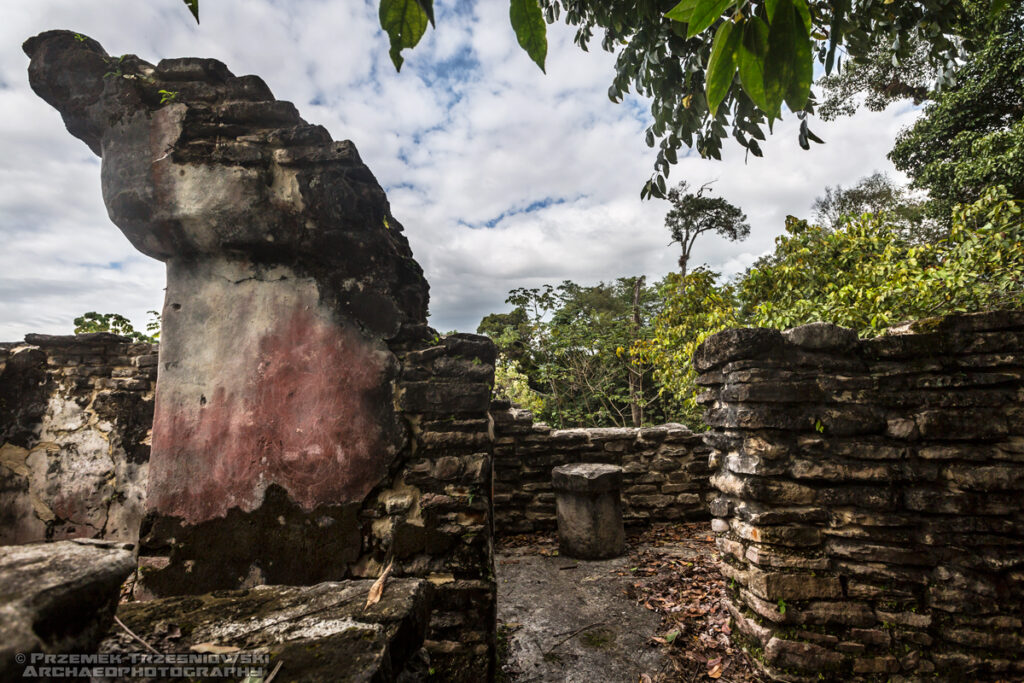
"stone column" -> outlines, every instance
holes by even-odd
[[[552,484],[555,491],[560,550],[563,555],[581,559],[605,559],[619,556],[624,552],[625,540],[620,493],[623,469],[618,466],[593,463],[583,463],[557,467],[552,470]]]
[[[382,190],[350,141],[335,142],[324,128],[304,122],[292,104],[277,100],[259,77],[234,75],[216,59],[166,59],[154,66],[132,55],[111,58],[94,39],[66,31],[49,31],[26,41],[31,88],[60,112],[69,130],[102,158],[102,190],[110,218],[140,252],[166,263],[168,278],[162,328],[147,498],[141,541],[146,586],[156,594],[175,594],[259,583],[307,583],[343,577],[362,549],[358,512],[373,489],[385,484],[409,439],[408,427],[395,407],[401,365],[394,350],[410,329],[425,329],[428,286]]]

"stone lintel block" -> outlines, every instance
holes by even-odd
[[[781,335],[791,344],[809,350],[849,351],[858,344],[858,336],[854,330],[825,322],[814,322],[785,330]]]
[[[482,383],[465,383],[425,382],[405,382],[401,385],[403,390],[401,395],[400,408],[407,413],[442,414],[485,413],[490,399],[490,386]]]
[[[594,494],[609,491],[617,491],[621,488],[623,471],[621,467],[614,465],[591,463],[578,463],[554,468],[552,472],[552,486],[557,491],[564,491]]]
[[[1008,425],[1006,417],[1001,410],[991,409],[980,411],[976,409],[967,410],[959,409],[924,410],[914,417],[921,437],[927,439],[992,440],[1005,436],[1008,432]]]
[[[725,455],[724,466],[728,471],[739,474],[762,476],[777,476],[785,474],[788,469],[788,462],[779,460],[767,460],[745,453],[733,452]]]
[[[876,674],[895,673],[900,670],[900,665],[896,657],[889,655],[875,657],[858,657],[854,659],[853,666],[853,672],[860,674]]]
[[[442,339],[442,343],[451,354],[471,358],[475,358],[489,365],[493,365],[496,359],[497,351],[493,341],[488,336],[469,333],[456,333]]]
[[[868,541],[831,538],[827,542],[828,554],[833,556],[868,562],[877,562],[896,565],[911,565],[927,567],[933,566],[937,558],[931,553],[911,547],[882,545]]]
[[[763,328],[737,328],[722,331],[708,338],[697,349],[694,355],[694,366],[699,372],[703,373],[736,360],[762,358],[783,347],[784,339],[780,331]]]
[[[850,639],[863,643],[866,645],[879,648],[889,648],[892,643],[892,638],[891,633],[887,630],[876,628],[850,628],[847,633]]]
[[[271,653],[271,667],[281,661],[284,680],[341,681],[393,680],[423,643],[431,611],[433,591],[429,580],[391,578],[386,582],[379,603],[364,609],[372,580],[321,583],[311,586],[259,586],[246,590],[221,591],[203,595],[127,603],[119,608],[119,616],[134,632],[150,643],[160,643],[166,652],[188,652],[191,646],[211,642],[251,653]],[[102,646],[103,652],[142,653],[143,647],[119,629],[112,629]],[[161,642],[168,620],[180,628],[181,637]]]
[[[791,461],[788,471],[795,479],[804,479],[840,482],[851,481],[866,481],[889,482],[895,478],[893,468],[887,465],[861,462],[846,462],[824,459],[796,458]]]
[[[741,583],[759,597],[772,602],[779,600],[792,601],[822,599],[834,599],[843,596],[839,577],[802,572],[765,571],[754,565],[748,565],[746,569],[740,570],[734,568],[727,562],[719,562],[724,575],[729,572],[730,577]]]
[[[867,602],[847,600],[838,601],[817,601],[802,603],[787,610],[793,612],[793,618],[797,623],[811,625],[838,625],[862,627],[873,626],[879,622],[875,612]]]
[[[728,472],[719,472],[711,476],[711,484],[723,493],[737,498],[789,505],[803,505],[817,502],[820,498],[821,491],[813,487],[780,479],[770,479],[753,476],[743,476]]]
[[[785,506],[767,505],[752,501],[740,501],[735,504],[734,509],[736,515],[745,522],[755,526],[790,525],[811,525],[824,524],[830,520],[830,512],[824,508],[815,506]]]
[[[941,472],[943,478],[960,488],[979,491],[1008,490],[1019,490],[1024,489],[1024,464],[972,465],[953,464],[943,468]]]
[[[120,594],[121,583],[137,566],[130,544],[79,539],[73,540],[0,547],[0,680],[20,680],[24,667],[15,657],[17,653],[43,652],[52,654],[93,652],[112,621]]]

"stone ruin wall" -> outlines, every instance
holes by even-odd
[[[138,532],[139,569],[135,595],[159,600],[264,584],[308,585],[355,578],[376,578],[389,566],[392,576],[429,578],[434,598],[426,645],[438,675],[447,680],[484,681],[494,667],[494,587],[490,493],[491,459],[487,414],[493,377],[494,346],[485,336],[455,335],[442,339],[427,326],[428,285],[381,186],[350,141],[334,141],[326,128],[308,123],[256,76],[236,76],[216,59],[176,58],[152,64],[133,55],[111,56],[92,38],[67,31],[48,31],[25,41],[31,87],[59,112],[68,130],[100,157],[103,197],[111,220],[140,252],[166,263],[166,287],[143,516]]]
[[[640,428],[584,428],[555,430],[541,423],[534,424],[531,412],[511,407],[504,401],[494,401],[491,410],[494,434],[494,505],[496,533],[512,534],[554,529],[556,525],[555,495],[552,488],[552,468],[573,463],[588,462],[621,465],[624,470],[621,495],[625,524],[707,519],[711,488],[709,484],[708,449],[699,435],[678,423]]]
[[[852,331],[819,323],[781,332],[763,329],[729,330],[709,339],[695,355],[710,433],[712,481],[720,492],[711,505],[735,632],[767,673],[777,680],[1020,680],[1024,673],[1024,312],[951,316],[908,324],[875,339],[859,340]]]
[[[156,346],[104,333],[73,336],[28,335],[24,343],[0,343],[0,501],[0,546],[75,538],[97,538],[136,542],[144,510],[157,357]]]
[[[209,547],[206,552],[233,570],[251,564],[255,547],[272,556],[276,545],[288,546],[290,533],[306,534],[323,552],[323,565],[312,568],[281,567],[266,583],[307,583],[348,578],[375,578],[392,558],[392,576],[425,577],[433,584],[430,623],[425,644],[437,670],[452,680],[484,680],[491,665],[495,599],[490,511],[491,444],[487,412],[493,380],[494,347],[488,338],[462,334],[441,339],[424,328],[419,336],[395,348],[403,364],[397,395],[401,414],[410,426],[411,440],[387,482],[373,491],[348,528],[309,529],[300,519],[269,519],[231,529],[225,548]],[[3,434],[0,468],[0,546],[70,538],[91,538],[137,542],[144,516],[158,346],[102,333],[73,336],[28,335],[24,343],[0,343],[0,428]],[[195,593],[231,585],[230,577],[163,576],[168,591]],[[140,559],[142,587],[149,569],[170,566],[170,558],[145,549]],[[225,557],[230,547],[240,550],[237,558]],[[179,564],[187,567],[190,557],[178,557]],[[236,585],[250,585],[242,575]]]

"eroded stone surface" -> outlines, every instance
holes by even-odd
[[[144,510],[153,404],[153,381],[156,375],[156,349],[152,344],[134,342],[112,334],[100,333],[71,336],[29,335],[25,343],[0,344],[0,500],[0,545],[81,537],[137,541]]]
[[[281,664],[278,676],[282,680],[321,682],[342,681],[347,683],[392,681],[409,665],[422,645],[429,620],[432,588],[428,581],[412,579],[388,579],[379,602],[365,608],[372,581],[329,582],[306,587],[260,585],[251,589],[123,604],[117,615],[134,633],[163,653],[188,653],[207,644],[236,649],[239,654],[270,655],[269,670]],[[109,631],[99,650],[108,653],[145,653],[146,649],[117,626]]]
[[[25,664],[16,660],[18,653],[92,653],[110,624],[119,598],[121,584],[136,565],[130,545],[86,540],[54,542],[0,547],[0,680],[20,680]]]

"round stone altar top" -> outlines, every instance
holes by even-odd
[[[615,465],[596,463],[578,463],[556,467],[552,471],[552,486],[557,491],[567,491],[585,493],[598,493],[608,491],[617,490],[621,488],[623,468]]]

